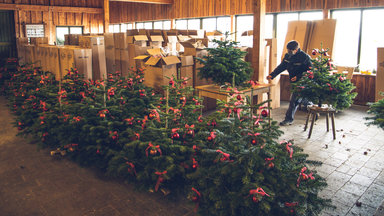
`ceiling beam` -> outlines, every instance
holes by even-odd
[[[103,8],[97,8],[77,7],[56,6],[32,5],[20,4],[8,4],[0,3],[0,10],[13,10],[34,11],[39,11],[46,12],[50,11],[55,12],[62,12],[83,13],[90,13],[103,14],[104,12]]]
[[[174,0],[110,0],[112,3],[112,1],[117,2],[127,2],[142,3],[159,4],[173,4],[174,2]]]

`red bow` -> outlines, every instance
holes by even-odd
[[[194,159],[196,158],[192,158],[192,168],[196,169],[198,166],[198,162]]]
[[[158,150],[161,156],[162,154],[162,153],[159,145],[154,146],[150,141],[148,145],[148,146],[145,151],[146,153],[147,158],[148,156],[148,150],[151,148],[156,148],[157,152]]]
[[[298,205],[298,202],[288,203],[290,202],[285,202],[285,206],[288,207],[294,207]]]
[[[193,196],[192,200],[193,198],[193,200],[196,204],[195,203],[195,208],[194,210],[196,213],[199,206],[199,203],[201,198],[201,194],[198,190],[193,187],[192,186],[192,190],[196,193],[196,196]]]
[[[173,128],[172,131],[172,133],[176,133],[180,128]]]
[[[293,150],[292,146],[291,148],[292,144],[288,142],[286,145],[286,149],[287,151],[290,155],[290,159],[292,159],[293,154]]]
[[[270,158],[265,158],[265,166],[266,164],[269,168],[273,168],[274,167],[274,163],[272,162],[274,159],[274,157]]]
[[[271,196],[267,194],[262,188],[258,187],[257,189],[253,189],[249,191],[249,195],[260,194],[258,195],[264,196],[265,196],[265,195],[269,197]]]
[[[160,122],[160,116],[158,112],[156,111],[158,110],[153,109],[155,110],[150,111],[155,115],[155,119],[159,122]]]
[[[78,117],[73,117],[73,120],[77,121],[75,122],[80,122],[81,118],[80,116],[76,116]]]
[[[255,137],[260,135],[262,133],[257,133],[251,134],[253,133],[248,133],[249,136],[254,136]]]
[[[195,126],[193,124],[189,126],[187,123],[185,126],[186,129],[193,129]]]
[[[161,184],[164,180],[164,179],[163,175],[167,173],[167,171],[162,171],[164,172],[155,172],[156,175],[159,175],[157,182],[155,186],[155,191],[158,191],[158,189],[160,185],[160,182]]]
[[[307,167],[303,167],[300,172],[299,176],[297,180],[297,186],[298,188],[302,179],[305,180],[309,179],[310,178],[312,180],[316,179],[313,177],[313,173],[307,174],[303,173],[307,170]]]
[[[132,125],[133,123],[134,118],[133,117],[131,118],[124,119],[124,121],[128,122],[129,125]]]
[[[47,111],[48,109],[46,107],[46,102],[44,102],[40,100],[40,105],[42,106],[43,110],[43,111]]]
[[[129,167],[128,168],[128,172],[130,172],[130,173],[135,175],[136,176],[137,175],[134,164],[130,162],[126,162],[126,163]]]
[[[219,153],[223,156],[220,158],[220,161],[225,162],[223,161],[233,162],[233,160],[230,160],[230,154],[222,152],[221,150],[217,150],[215,151]]]

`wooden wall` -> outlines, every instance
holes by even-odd
[[[170,19],[216,16],[246,14],[253,14],[253,0],[174,0],[174,5],[161,5],[125,2],[111,2],[110,5],[111,23],[119,23],[139,21],[144,21]],[[277,12],[287,12],[292,11],[315,10],[330,9],[341,8],[370,7],[377,7],[384,6],[384,1],[380,0],[266,0],[266,13]]]
[[[84,33],[103,33],[103,15],[102,10],[91,10],[93,9],[101,9],[103,6],[103,0],[0,0],[0,10],[1,8],[1,3],[11,5],[27,6],[25,7],[18,7],[15,11],[15,29],[16,37],[25,37],[25,24],[38,24],[45,23],[46,37],[48,37],[51,43],[55,42],[56,34],[56,26],[83,26]],[[84,8],[89,8],[90,10],[81,10]],[[26,7],[30,5],[30,8]]]

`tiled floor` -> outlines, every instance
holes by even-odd
[[[158,215],[194,215],[193,206],[185,200],[169,200],[158,194],[145,193],[135,190],[134,186],[103,178],[88,169],[83,168],[67,160],[52,158],[47,150],[37,151],[35,145],[29,144],[23,139],[14,135],[18,132],[11,124],[12,118],[5,104],[5,99],[0,97],[0,146],[0,215],[13,216],[50,215],[69,215],[73,216],[82,215],[143,215],[147,216]],[[336,114],[337,139],[333,141],[332,132],[326,132],[324,115],[315,124],[311,139],[307,139],[308,131],[304,132],[303,128],[306,117],[306,112],[298,111],[294,124],[280,128],[286,133],[280,139],[295,139],[295,144],[301,146],[312,159],[323,161],[323,166],[316,168],[327,180],[329,186],[322,192],[322,196],[331,198],[338,209],[331,211],[324,211],[322,215],[373,215],[376,209],[381,203],[384,198],[384,131],[373,126],[367,127],[363,118],[366,114],[367,107],[354,106],[348,110]],[[288,103],[282,103],[282,107],[273,111],[274,119],[280,121],[283,117]],[[355,205],[356,201],[362,202],[361,208]]]
[[[302,111],[297,112],[294,124],[290,126],[285,126],[281,128],[284,132],[282,139],[294,139],[296,144],[304,149],[305,153],[309,154],[310,159],[318,160],[323,162],[322,167],[316,167],[316,169],[321,175],[327,179],[328,187],[321,193],[323,197],[331,198],[337,210],[325,210],[322,215],[373,215],[384,199],[384,130],[380,129],[375,126],[366,127],[364,117],[368,116],[366,113],[368,107],[360,106],[352,106],[350,109],[337,113],[335,118],[336,128],[336,140],[333,140],[332,132],[327,132],[325,116],[321,116],[314,126],[311,138],[307,139],[308,135],[308,131],[303,131],[306,118],[306,113]],[[274,111],[273,114],[275,120],[282,120],[287,107],[287,103],[283,103],[281,108]],[[361,207],[356,206],[356,202],[361,202]]]

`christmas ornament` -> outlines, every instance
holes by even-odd
[[[261,115],[264,117],[268,117],[269,114],[268,110],[262,110]]]

